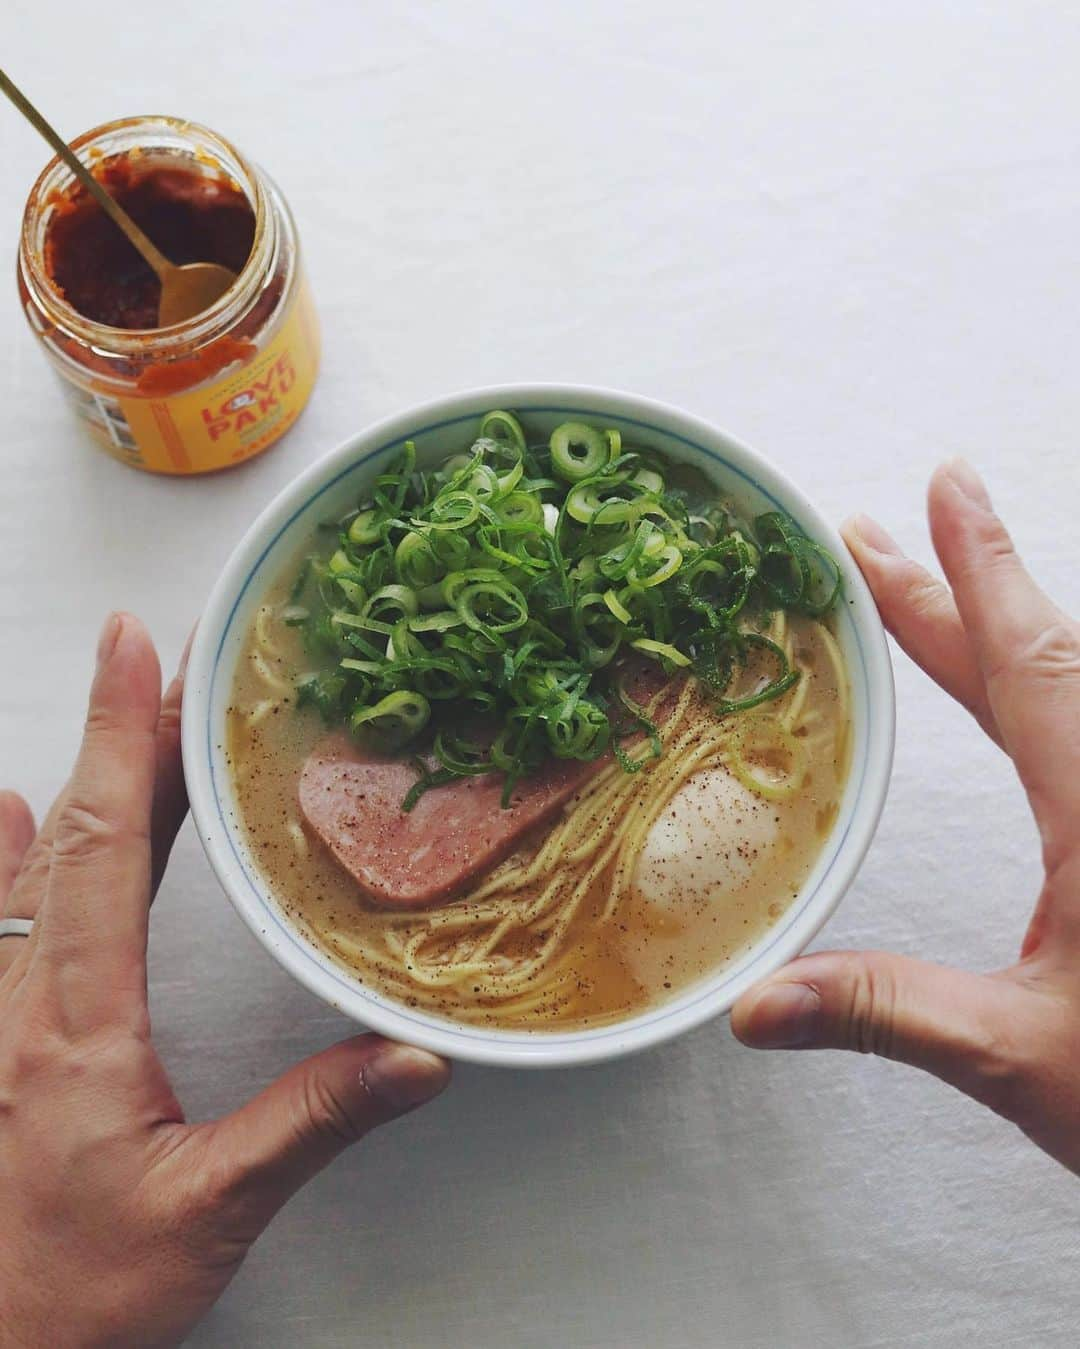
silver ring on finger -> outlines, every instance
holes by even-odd
[[[29,937],[33,928],[33,919],[10,918],[8,919],[0,919],[0,939],[7,937]]]

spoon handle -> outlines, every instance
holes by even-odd
[[[0,90],[41,134],[76,177],[128,239],[163,282],[167,272],[173,270],[173,265],[157,248],[130,216],[103,187],[55,130],[12,82],[0,68]]]

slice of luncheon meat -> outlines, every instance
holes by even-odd
[[[409,910],[433,906],[456,898],[476,879],[509,855],[529,832],[554,820],[567,801],[594,774],[612,761],[609,754],[591,762],[552,759],[516,785],[509,808],[502,808],[503,774],[466,777],[426,791],[408,814],[400,806],[417,777],[415,762],[366,752],[344,732],[336,732],[321,740],[307,757],[299,784],[299,805],[309,827],[374,902],[384,907]],[[623,673],[628,694],[643,706],[667,685],[668,691],[655,715],[662,723],[681,684],[667,682],[655,662],[630,665]]]
[[[464,778],[427,791],[408,814],[400,809],[403,799],[416,780],[416,769],[408,761],[366,753],[340,731],[319,742],[306,760],[300,780],[299,800],[306,822],[372,900],[387,908],[409,909],[427,907],[454,898],[473,880],[509,855],[527,832],[553,819],[574,793],[605,761],[552,760],[516,786],[510,807],[502,809],[503,775],[495,774]]]

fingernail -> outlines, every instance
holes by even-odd
[[[953,483],[964,496],[981,508],[988,511],[993,509],[991,499],[984,483],[973,467],[964,458],[956,457],[944,464],[945,471]]]
[[[449,1068],[445,1061],[432,1053],[410,1046],[391,1044],[382,1050],[365,1065],[361,1072],[361,1079],[368,1092],[379,1101],[398,1113],[418,1107],[441,1092],[449,1081]]]
[[[749,1044],[766,1049],[795,1048],[807,1045],[814,1041],[821,1018],[821,1001],[816,991],[804,984],[784,982],[766,987],[759,995],[751,1010]]]
[[[119,614],[114,612],[108,616],[101,630],[97,647],[96,658],[97,668],[99,672],[109,659],[114,651],[121,629],[121,618]]]
[[[860,541],[871,551],[888,556],[902,556],[902,550],[893,538],[877,521],[865,514],[859,514],[852,519],[850,527]]]

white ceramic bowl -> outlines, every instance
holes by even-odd
[[[510,385],[470,391],[415,408],[358,433],[303,473],[255,520],[227,563],[206,605],[191,651],[183,709],[183,758],[194,818],[211,864],[236,909],[264,947],[304,985],[331,1005],[376,1031],[462,1060],[516,1067],[563,1066],[612,1058],[659,1043],[729,1010],[740,994],[802,951],[834,911],[867,851],[886,796],[894,737],[894,691],[887,645],[872,598],[836,531],[820,516],[803,493],[761,456],[725,433],[676,409],[633,395],[594,388],[556,385]],[[569,416],[619,427],[627,441],[642,443],[700,467],[753,513],[779,506],[840,560],[846,589],[836,633],[847,660],[852,686],[853,752],[849,778],[834,827],[797,899],[778,922],[738,960],[665,1002],[616,1024],[590,1030],[548,1033],[494,1030],[459,1024],[405,1006],[357,983],[287,920],[247,851],[223,749],[232,678],[244,638],[264,591],[289,565],[318,522],[344,512],[407,439],[415,440],[421,465],[459,449],[474,432],[481,413],[498,406],[518,411],[531,431],[545,434]]]

